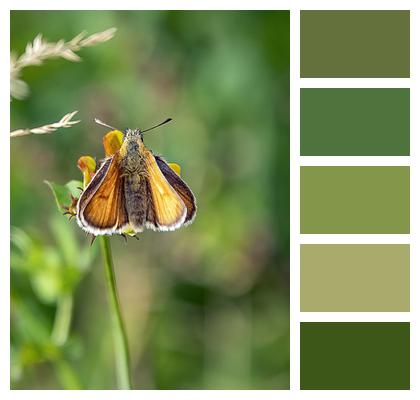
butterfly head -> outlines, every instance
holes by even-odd
[[[143,142],[143,134],[141,130],[139,129],[125,129],[123,133],[124,133],[124,138],[127,140],[136,140],[141,139]]]

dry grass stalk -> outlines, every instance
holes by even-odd
[[[61,128],[68,128],[75,124],[79,123],[81,120],[72,121],[73,116],[78,112],[76,111],[69,113],[62,117],[60,121],[35,128],[29,129],[19,129],[11,132],[9,137],[15,137],[28,135],[33,134],[48,134],[53,132]]]
[[[20,79],[20,73],[22,69],[28,66],[40,66],[46,59],[57,58],[62,58],[74,62],[80,61],[82,59],[75,53],[84,47],[89,47],[110,40],[115,34],[117,28],[111,28],[102,32],[96,33],[86,37],[86,32],[81,33],[68,42],[61,40],[55,43],[50,43],[44,40],[41,34],[37,35],[33,42],[27,44],[25,51],[22,55],[18,57],[12,54],[10,68],[11,92],[11,96],[18,99],[23,99],[29,94],[29,88],[25,81]]]

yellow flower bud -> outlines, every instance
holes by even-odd
[[[123,138],[124,136],[122,132],[117,130],[115,130],[107,133],[103,138],[103,146],[107,157],[114,155],[121,147],[123,142]]]
[[[179,165],[175,163],[168,163],[169,167],[179,176],[181,175],[181,169],[180,165]]]
[[[78,159],[77,166],[82,171],[83,175],[83,186],[86,187],[92,178],[95,173],[96,169],[96,163],[95,159],[89,156],[83,156]]]

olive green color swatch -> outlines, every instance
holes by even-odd
[[[318,10],[316,11],[301,11],[300,18],[300,47],[301,77],[305,78],[318,77],[332,78],[343,77],[355,78],[374,77],[382,78],[393,77],[405,78],[410,76],[410,12],[402,10],[367,10],[361,11],[351,10],[332,11]]]
[[[410,230],[410,177],[409,166],[355,166],[313,167],[303,166],[300,170],[300,225],[302,234],[408,234]]]
[[[300,120],[300,143],[302,156],[408,156],[410,152],[410,90],[406,88],[383,88],[373,89],[369,88],[329,89],[306,89],[301,89],[300,96],[301,115]]]
[[[300,380],[301,390],[405,390],[410,388],[410,325],[406,322],[302,322],[300,333]]]
[[[408,244],[302,244],[300,251],[300,283],[300,308],[302,312],[410,312],[410,249]]]

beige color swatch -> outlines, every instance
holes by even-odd
[[[366,245],[335,245],[303,244],[301,248],[301,312],[409,312],[410,306],[409,245],[370,244]]]

